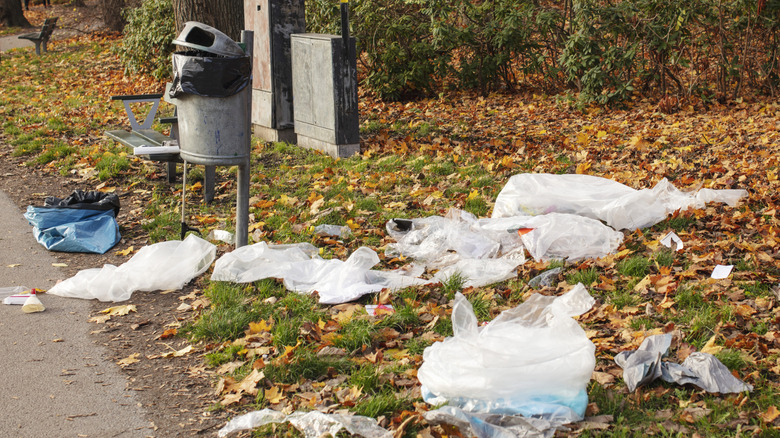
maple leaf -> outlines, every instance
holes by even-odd
[[[271,388],[264,391],[264,399],[271,404],[278,404],[285,399],[284,394],[278,386],[272,386]]]
[[[124,368],[130,365],[141,361],[138,359],[141,353],[133,353],[133,354],[116,362],[120,367]]]

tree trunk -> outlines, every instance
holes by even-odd
[[[219,30],[227,35],[235,41],[240,41],[240,36],[241,32],[244,28],[244,7],[243,0],[173,0],[173,5],[177,31],[181,31],[187,21],[197,21],[213,27]]]
[[[109,30],[120,32],[122,31],[126,23],[122,15],[122,11],[125,6],[125,0],[100,0],[99,7],[104,23]]]
[[[0,0],[0,23],[8,27],[32,27],[31,25],[24,15],[20,0]]]

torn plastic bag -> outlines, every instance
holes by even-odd
[[[446,283],[451,276],[458,274],[462,276],[465,281],[462,287],[480,287],[517,277],[517,266],[524,262],[508,258],[499,258],[497,259],[460,259],[452,264],[442,268],[433,276],[435,280],[442,283]]]
[[[431,404],[447,403],[470,412],[533,416],[564,423],[582,420],[588,401],[586,388],[595,366],[595,347],[573,316],[581,315],[592,307],[594,300],[581,283],[559,297],[536,294],[514,309],[506,310],[483,327],[479,327],[471,305],[462,294],[457,294],[452,314],[452,320],[454,335],[425,349],[418,374],[424,400]]]
[[[386,225],[387,233],[398,242],[387,246],[386,254],[390,256],[397,256],[401,255],[423,261],[434,263],[449,252],[456,252],[464,258],[478,259],[495,258],[502,254],[502,244],[511,250],[521,245],[519,239],[503,230],[497,231],[485,231],[480,228],[476,217],[467,212],[456,209],[450,209],[446,217],[434,216],[418,219],[412,219],[410,224],[405,220],[399,224],[397,219],[390,220]]]
[[[748,193],[744,190],[722,190],[702,189],[694,193],[686,193],[679,190],[664,178],[652,189],[636,190],[615,181],[590,175],[517,174],[511,177],[497,197],[492,216],[499,217],[522,215],[539,215],[555,212],[576,214],[604,221],[615,229],[634,229],[648,227],[662,221],[675,210],[684,210],[692,207],[701,208],[708,202],[723,202],[733,206]]]
[[[248,56],[229,57],[216,55],[202,51],[175,52],[172,57],[173,67],[173,79],[169,94],[172,99],[187,94],[209,97],[230,97],[244,89],[249,83],[251,76],[251,63]]]
[[[407,271],[376,271],[370,269],[379,263],[379,256],[372,250],[363,246],[355,251],[346,261],[321,259],[315,247],[307,243],[294,245],[269,245],[263,241],[256,244],[239,248],[222,256],[216,263],[211,277],[212,281],[227,281],[243,283],[251,282],[266,278],[281,278],[286,288],[292,291],[309,294],[318,291],[320,303],[331,304],[348,302],[366,294],[380,291],[385,288],[395,290],[415,285],[429,284],[431,281],[403,274]]]
[[[33,227],[33,232],[37,241],[49,250],[64,252],[83,252],[103,254],[117,244],[121,238],[116,217],[120,208],[119,198],[113,194],[108,194],[97,191],[86,191],[76,190],[67,198],[46,197],[43,206],[29,206],[24,216]]]
[[[534,216],[518,216],[480,220],[481,228],[494,230],[501,229],[517,230],[521,228],[528,230],[520,238],[523,245],[535,260],[565,259],[571,261],[589,258],[600,258],[616,252],[624,238],[624,234],[607,226],[596,220],[572,214],[550,213],[544,215]]]
[[[708,392],[715,393],[734,393],[753,390],[752,386],[738,379],[731,374],[727,367],[714,356],[710,354],[701,352],[693,352],[680,364],[669,362],[662,360],[668,353],[672,340],[672,334],[667,334],[651,336],[645,339],[636,351],[624,351],[615,356],[615,362],[624,370],[623,377],[629,391],[633,392],[637,387],[647,384],[660,377],[665,381],[682,385],[690,383]]]
[[[123,301],[129,299],[134,291],[146,291],[180,289],[187,283],[210,267],[216,256],[216,246],[190,233],[183,241],[166,241],[143,247],[129,260],[118,267],[108,264],[100,268],[82,270],[72,277],[57,284],[48,291],[49,294],[75,298],[96,299],[103,301]]]
[[[289,415],[266,408],[262,410],[248,413],[233,419],[217,432],[219,437],[225,437],[233,432],[254,429],[267,424],[289,422],[297,429],[303,433],[306,438],[317,438],[328,435],[336,437],[340,430],[344,429],[351,434],[368,438],[391,438],[393,434],[379,426],[374,418],[356,415],[328,414],[317,411],[303,412],[297,411]]]
[[[444,406],[438,409],[424,412],[423,416],[429,424],[448,424],[458,427],[459,432],[467,436],[474,436],[478,438],[550,438],[554,436],[557,429],[562,427],[562,423],[550,421],[538,418],[531,418],[514,415],[484,414],[468,412],[453,406]]]

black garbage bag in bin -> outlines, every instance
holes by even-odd
[[[251,76],[251,63],[248,56],[228,57],[215,55],[204,51],[197,50],[193,51],[175,52],[172,57],[173,67],[173,76],[172,85],[169,92],[170,97],[175,98],[185,94],[192,94],[207,97],[228,97],[236,94],[249,85]]]
[[[120,209],[119,196],[96,191],[86,191],[76,190],[67,198],[46,197],[43,206],[29,206],[24,216],[32,226],[36,240],[49,250],[65,252],[86,252],[103,254],[119,242],[121,238],[116,217]]]

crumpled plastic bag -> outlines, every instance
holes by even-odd
[[[515,308],[505,311],[484,326],[479,327],[471,305],[461,293],[456,294],[452,317],[454,335],[425,349],[422,364],[417,373],[425,402],[436,405],[446,403],[470,412],[512,415],[535,416],[563,423],[578,421],[583,419],[588,400],[586,388],[595,367],[595,347],[573,316],[581,315],[592,307],[594,300],[581,283],[561,296],[544,296],[537,293]]]
[[[218,431],[218,437],[225,437],[235,431],[250,430],[271,423],[281,423],[289,421],[294,427],[303,433],[306,438],[318,438],[326,434],[335,437],[341,429],[346,429],[349,433],[367,438],[392,438],[392,433],[380,427],[375,419],[363,416],[354,415],[326,414],[318,411],[302,412],[297,411],[289,415],[266,408],[262,410],[251,412],[235,418]]]
[[[467,412],[453,406],[444,406],[438,409],[424,412],[423,416],[429,424],[448,424],[458,427],[459,432],[467,436],[474,436],[478,438],[552,438],[558,428],[563,424],[559,422],[554,422],[539,418],[532,418],[515,415],[486,414]]]
[[[82,270],[72,277],[53,286],[47,293],[59,296],[117,302],[129,299],[134,291],[146,291],[180,289],[187,283],[210,267],[216,256],[216,246],[192,234],[181,241],[166,241],[143,247],[129,260],[118,267],[113,265],[107,264],[100,268]]]
[[[722,202],[734,207],[739,200],[748,195],[745,190],[723,190],[703,189],[690,193],[680,191],[664,178],[651,189],[637,190],[612,180],[590,175],[570,174],[559,175],[549,174],[526,174],[513,175],[496,198],[492,218],[522,215],[541,215],[554,212],[576,214],[604,221],[615,229],[626,229],[631,230],[652,226],[662,221],[670,214],[677,210],[684,210],[691,207],[702,208],[708,202]]]
[[[544,215],[534,216],[515,216],[502,218],[480,219],[479,223],[482,228],[491,230],[500,229],[524,229],[528,230],[520,238],[523,245],[535,260],[539,261],[555,259],[565,259],[569,261],[574,261],[591,258],[600,258],[616,252],[625,237],[622,233],[611,228],[594,219],[578,215],[558,213],[549,213]]]
[[[67,198],[46,197],[43,206],[29,206],[24,216],[32,226],[36,240],[48,250],[64,252],[82,252],[103,254],[117,244],[121,238],[116,217],[120,208],[118,195],[92,191],[76,190]]]
[[[358,248],[346,261],[334,259],[326,260],[319,257],[317,248],[307,243],[291,245],[269,245],[263,241],[256,244],[239,248],[222,256],[216,263],[211,277],[212,281],[228,281],[240,283],[247,283],[266,278],[281,278],[288,290],[308,294],[318,292],[321,304],[333,304],[351,301],[363,295],[385,289],[396,290],[415,285],[429,284],[432,280],[427,280],[408,275],[408,271],[379,271],[370,269],[381,261],[375,251],[365,247]]]
[[[594,219],[575,215],[554,213],[540,216],[519,216],[479,219],[467,212],[451,208],[445,217],[433,216],[420,219],[403,220],[401,227],[397,219],[389,221],[386,226],[389,235],[398,242],[387,246],[386,255],[393,257],[401,255],[419,260],[434,269],[448,267],[461,260],[465,263],[477,260],[505,260],[498,263],[494,270],[501,271],[506,263],[516,262],[516,266],[525,262],[523,248],[527,249],[535,260],[564,259],[571,261],[587,258],[599,258],[615,252],[624,238],[623,234]],[[471,279],[477,284],[484,285],[502,281],[501,277],[490,277],[483,280],[476,278]],[[518,229],[526,229],[522,236],[518,235]]]
[[[624,351],[615,356],[615,362],[624,370],[623,378],[629,390],[633,392],[637,387],[647,384],[660,377],[665,381],[682,385],[690,383],[710,393],[735,393],[754,390],[752,386],[738,379],[731,374],[727,367],[714,356],[710,354],[701,352],[693,352],[680,364],[669,362],[662,360],[668,353],[672,340],[672,333],[647,337],[636,351]]]

